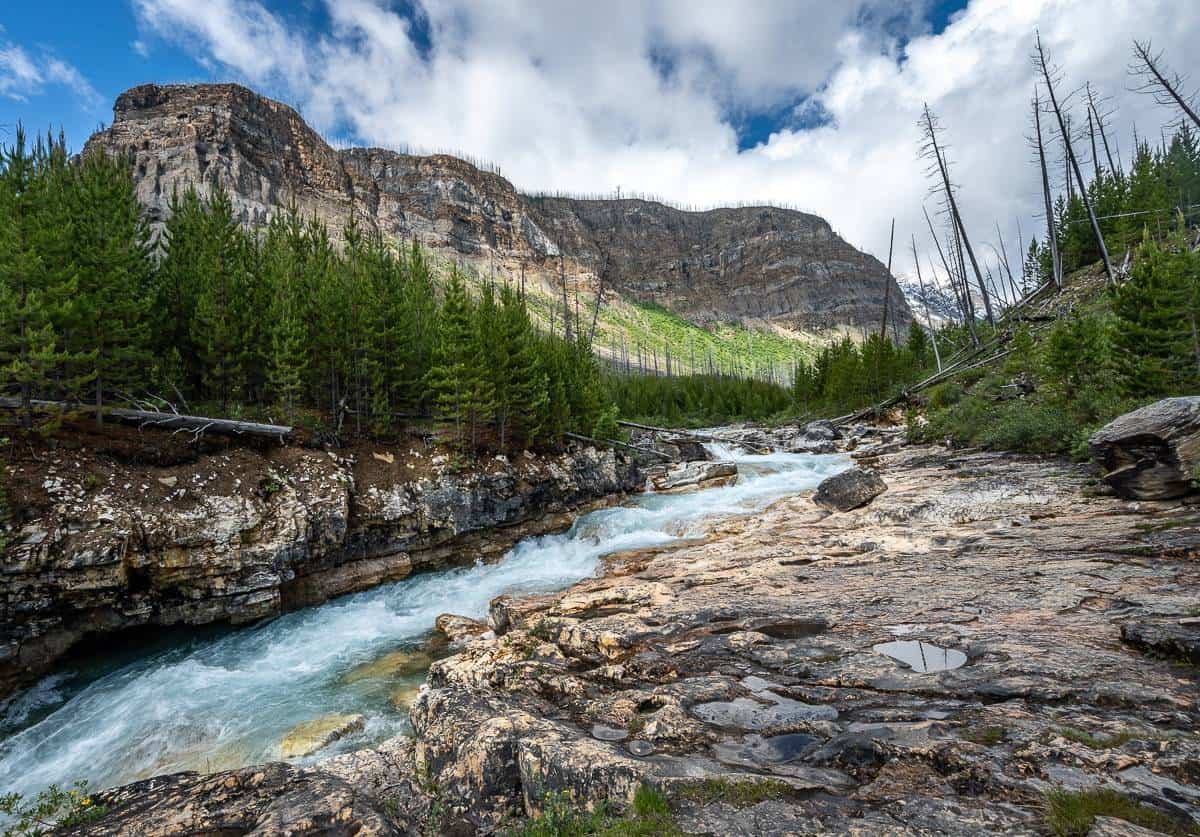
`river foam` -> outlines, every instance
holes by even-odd
[[[279,741],[288,730],[300,722],[331,713],[361,713],[368,718],[365,729],[338,742],[336,749],[354,749],[405,731],[408,718],[387,699],[397,682],[347,681],[345,674],[396,649],[422,647],[438,614],[450,612],[482,619],[496,595],[558,590],[595,573],[603,556],[701,535],[714,519],[757,512],[779,498],[814,487],[820,480],[849,466],[845,457],[792,454],[747,455],[732,448],[712,446],[716,455],[738,461],[740,476],[735,485],[684,494],[644,494],[623,505],[583,514],[567,532],[522,540],[498,562],[418,575],[235,631],[187,637],[124,664],[88,674],[57,674],[8,701],[0,729],[11,733],[0,745],[0,790],[32,793],[48,785],[86,778],[95,786],[108,786],[175,770],[216,770],[280,758]],[[424,678],[421,673],[411,676],[410,687]]]

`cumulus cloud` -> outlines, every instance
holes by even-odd
[[[818,212],[858,246],[886,257],[888,225],[894,216],[902,242],[915,232],[921,253],[931,252],[920,208],[929,201],[916,121],[925,101],[944,122],[967,226],[978,239],[994,240],[997,220],[1015,256],[1018,220],[1026,239],[1041,223],[1039,182],[1024,139],[1035,77],[1028,58],[1036,29],[1067,74],[1064,90],[1088,78],[1118,109],[1111,127],[1128,157],[1134,122],[1145,136],[1171,117],[1129,90],[1126,68],[1131,37],[1150,37],[1180,65],[1200,35],[1200,5],[1167,0],[973,0],[942,33],[933,34],[926,23],[927,2],[868,0],[838,3],[767,0],[737,4],[714,0],[615,0],[606,4],[532,0],[422,0],[403,13],[378,0],[326,0],[327,27],[320,33],[274,14],[256,0],[134,0],[140,24],[243,80],[294,104],[325,133],[392,147],[451,148],[497,162],[519,189],[602,193],[643,191],[695,206],[769,199]],[[737,127],[746,116],[769,111],[786,115],[777,132],[753,148],[740,150]],[[897,272],[911,272],[911,256],[897,255]]]
[[[100,95],[85,77],[72,65],[46,52],[33,57],[20,45],[0,40],[0,97],[25,102],[29,97],[42,93],[45,87],[57,85],[69,88],[85,105],[94,105],[100,101]]]

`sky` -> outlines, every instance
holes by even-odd
[[[491,161],[521,190],[585,194],[642,193],[697,207],[768,201],[821,214],[850,242],[886,261],[891,220],[896,221],[895,273],[912,276],[911,235],[927,274],[933,250],[921,208],[938,209],[919,149],[918,118],[926,102],[942,123],[966,227],[990,261],[1002,235],[1014,261],[1018,242],[1043,226],[1040,176],[1028,144],[1035,73],[1029,57],[1037,31],[1062,74],[1061,95],[1088,81],[1106,100],[1111,138],[1128,160],[1135,135],[1158,137],[1175,116],[1136,91],[1128,70],[1132,38],[1149,39],[1181,73],[1198,67],[1194,45],[1200,41],[1200,2],[1193,0],[834,0],[396,0],[45,0],[0,8],[0,142],[10,141],[13,125],[64,131],[74,150],[110,118],[115,95],[138,83],[236,81],[292,105],[330,141],[424,151],[445,150]],[[1061,189],[1063,165],[1054,161],[1056,184]],[[1086,119],[1075,98],[1077,126]]]

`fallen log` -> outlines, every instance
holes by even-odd
[[[206,433],[233,436],[254,436],[283,439],[292,434],[293,428],[289,426],[144,410],[114,407],[104,407],[101,412],[106,419],[110,418],[126,424],[136,424],[141,428],[152,427],[166,430],[189,431],[199,435]],[[30,403],[35,409],[80,412],[95,415],[95,406],[56,401],[35,400]],[[14,398],[0,398],[0,406],[9,409],[21,409],[21,400]]]
[[[673,461],[672,457],[654,449],[638,447],[618,440],[608,439],[598,439],[570,432],[564,432],[564,436],[573,440],[596,446],[606,445],[623,448],[641,454],[657,456],[666,461]]]
[[[716,442],[726,444],[733,444],[759,454],[771,453],[769,449],[730,437],[725,437],[688,430],[658,427],[640,424],[623,420],[617,420],[617,425],[672,436],[678,436],[690,438],[703,442]]]

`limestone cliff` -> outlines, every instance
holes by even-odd
[[[396,239],[416,238],[445,257],[463,260],[512,277],[524,267],[536,282],[557,276],[560,248],[569,277],[587,284],[608,265],[608,280],[629,299],[665,305],[696,323],[761,319],[808,330],[879,323],[887,283],[901,329],[912,317],[899,289],[882,264],[843,241],[823,218],[768,206],[689,212],[641,199],[593,200],[526,197],[500,175],[447,155],[416,156],[375,148],[332,149],[293,109],[237,85],[144,85],[129,90],[116,100],[113,125],[90,139],[89,147],[130,155],[140,198],[157,221],[165,218],[173,191],[194,184],[205,191],[219,184],[228,189],[245,224],[261,224],[290,203],[340,229],[352,208],[361,221]]]

